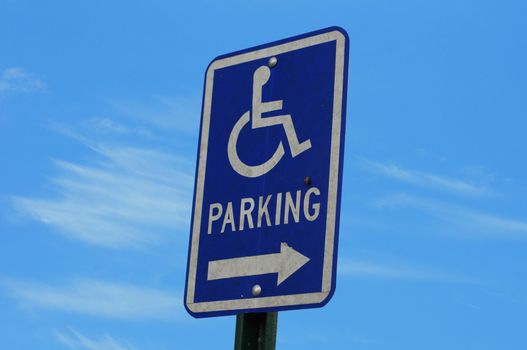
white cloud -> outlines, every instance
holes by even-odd
[[[363,163],[370,171],[408,183],[419,186],[438,189],[458,194],[469,195],[482,195],[489,194],[489,190],[485,187],[477,186],[468,182],[456,179],[449,178],[433,174],[404,169],[393,164],[386,164],[370,161],[364,161]]]
[[[171,319],[179,315],[182,307],[181,299],[177,291],[170,292],[128,284],[103,281],[92,279],[79,279],[62,286],[57,286],[41,283],[8,280],[2,283],[12,297],[16,298],[22,307],[29,308],[38,308],[56,311],[111,318],[132,320],[157,319]]]
[[[42,81],[33,77],[31,74],[27,73],[24,69],[17,67],[13,67],[11,68],[7,68],[0,72],[0,93],[16,93],[37,92],[46,90],[46,84]]]
[[[85,127],[104,135],[116,134],[125,135],[134,135],[149,138],[153,138],[153,133],[149,130],[145,128],[141,127],[129,127],[115,121],[107,118],[98,117],[94,117],[84,121],[83,123]]]
[[[134,350],[135,348],[126,342],[119,341],[108,335],[106,335],[99,339],[91,339],[77,331],[71,328],[68,332],[63,332],[55,331],[55,338],[63,345],[69,349],[76,350]]]
[[[455,225],[461,228],[470,228],[477,232],[478,236],[485,235],[490,237],[511,238],[527,238],[527,222],[520,220],[503,217],[496,215],[474,210],[445,202],[428,199],[405,194],[395,194],[378,201],[377,205],[381,207],[411,208],[427,212]]]
[[[408,280],[433,281],[456,282],[466,281],[465,279],[446,273],[429,269],[419,266],[404,264],[392,261],[378,262],[373,262],[365,260],[343,258],[339,259],[338,274],[342,276],[361,278],[372,278],[385,279]]]
[[[113,100],[109,103],[119,114],[137,121],[145,122],[162,130],[176,130],[194,134],[198,130],[200,118],[200,112],[201,102],[199,98],[171,97],[155,95],[151,97],[149,101],[123,100]]]
[[[65,236],[91,244],[113,248],[140,248],[160,242],[167,238],[166,232],[174,233],[177,229],[186,228],[189,221],[193,182],[192,172],[193,168],[190,162],[167,153],[152,149],[132,147],[114,146],[91,143],[90,147],[100,157],[100,161],[92,161],[85,165],[59,160],[55,161],[60,174],[50,179],[59,195],[55,198],[14,197],[13,200],[16,208],[43,223],[54,227]]]

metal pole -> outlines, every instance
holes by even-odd
[[[275,350],[276,345],[277,323],[278,312],[272,312],[270,313],[256,313],[238,314],[236,319],[235,350]]]

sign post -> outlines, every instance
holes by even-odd
[[[250,313],[237,315],[236,323],[235,344],[234,350],[274,350],[276,345],[277,323],[278,312],[270,312],[268,313]]]
[[[206,73],[193,205],[185,295],[185,307],[193,317],[205,317],[238,314],[236,348],[249,349],[257,342],[266,349],[275,347],[277,311],[324,306],[335,291],[338,233],[344,145],[348,55],[348,36],[342,28],[333,27],[217,57],[210,64]]]

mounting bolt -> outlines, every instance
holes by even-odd
[[[277,58],[273,56],[273,57],[270,58],[268,62],[269,67],[271,67],[271,68],[276,66],[277,64]]]
[[[259,296],[261,293],[262,289],[260,285],[257,284],[252,287],[252,295],[255,296]]]
[[[311,185],[311,177],[309,176],[305,176],[304,180],[304,184],[308,186]]]

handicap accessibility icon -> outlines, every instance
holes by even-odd
[[[252,112],[252,119],[251,128],[254,129],[267,127],[281,124],[284,129],[291,152],[293,158],[311,148],[311,143],[310,138],[300,143],[299,143],[292,119],[290,114],[281,115],[269,117],[262,117],[263,113],[282,110],[283,104],[283,100],[279,100],[264,102],[262,100],[262,91],[263,87],[268,81],[271,75],[270,69],[266,66],[261,66],[254,72],[253,79]],[[261,176],[267,173],[275,167],[285,154],[284,148],[281,140],[274,153],[266,162],[254,166],[248,165],[239,158],[237,151],[237,143],[241,130],[248,124],[251,119],[251,110],[247,110],[240,118],[234,126],[230,134],[227,148],[229,161],[233,169],[239,174],[243,176],[253,178]]]

